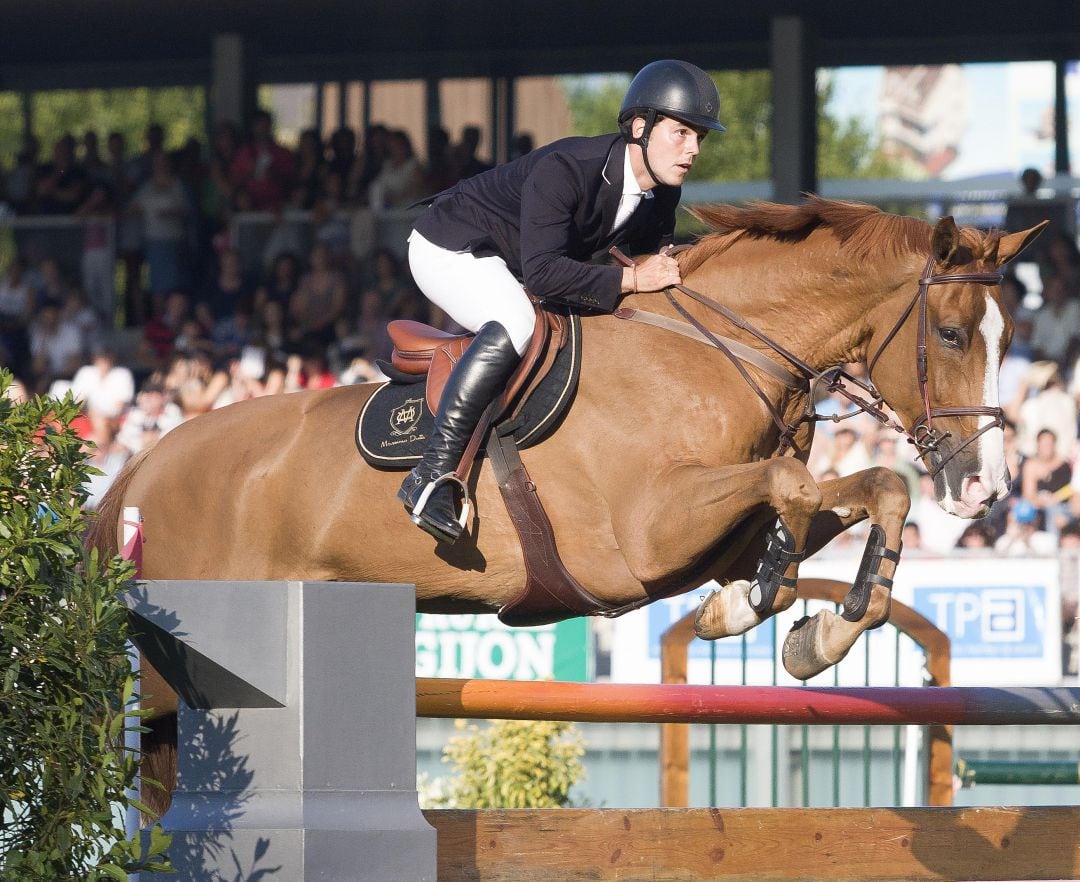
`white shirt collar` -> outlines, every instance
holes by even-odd
[[[653,190],[644,191],[638,184],[632,166],[630,154],[630,145],[626,145],[624,153],[624,181],[622,191],[622,196],[640,196],[645,199],[653,198]]]

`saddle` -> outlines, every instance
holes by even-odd
[[[526,570],[526,585],[497,613],[501,621],[511,626],[534,626],[583,615],[613,613],[616,609],[591,595],[566,569],[561,561],[550,522],[518,451],[541,440],[568,409],[576,389],[580,365],[580,317],[537,306],[537,317],[531,342],[505,392],[491,405],[477,428],[455,473],[466,481],[483,442],[509,515],[520,539]],[[441,394],[452,369],[472,340],[472,335],[452,335],[413,321],[394,321],[387,328],[394,346],[391,362],[379,365],[390,379],[369,398],[357,421],[356,443],[365,460],[378,468],[408,469],[420,459],[431,430]]]

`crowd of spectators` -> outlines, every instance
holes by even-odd
[[[354,131],[341,127],[325,143],[318,130],[304,130],[294,151],[277,142],[269,113],[256,112],[246,139],[231,123],[218,126],[208,150],[197,140],[168,152],[163,127],[149,126],[144,151],[130,156],[122,135],[108,134],[103,156],[95,132],[59,138],[45,162],[32,138],[3,179],[3,199],[17,213],[67,215],[82,218],[81,267],[67,274],[51,254],[18,254],[0,276],[0,361],[17,376],[16,394],[71,391],[87,404],[79,430],[92,445],[94,464],[103,472],[90,487],[93,507],[127,458],[186,419],[235,401],[264,395],[377,379],[375,359],[389,356],[388,320],[408,317],[446,326],[412,284],[398,251],[357,246],[357,231],[343,218],[356,211],[404,208],[490,166],[478,157],[480,130],[466,126],[457,144],[440,128],[428,133],[428,162],[420,163],[406,132],[373,124],[359,143]],[[907,555],[983,547],[1004,555],[1046,554],[1080,546],[1080,451],[1077,428],[1080,386],[1080,255],[1073,237],[1056,229],[1036,253],[1042,290],[1031,297],[1016,275],[1008,275],[1000,290],[1015,325],[1015,338],[1001,369],[1001,402],[1007,416],[1006,449],[1014,484],[985,521],[966,522],[945,514],[935,502],[933,485],[900,435],[863,415],[820,424],[809,465],[817,479],[847,475],[875,464],[892,468],[906,481],[913,501],[904,540]],[[276,226],[258,261],[246,264],[230,232],[235,212],[268,212],[273,219],[290,209],[310,212],[311,238],[306,249]],[[1066,598],[1065,622],[1072,623],[1068,673],[1077,674],[1075,596]],[[819,412],[847,415],[853,408],[837,396],[818,403]],[[862,544],[857,529],[838,538],[836,546]],[[118,322],[136,346],[117,347]],[[515,140],[516,154],[532,149],[527,135]]]

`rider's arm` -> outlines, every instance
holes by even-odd
[[[620,296],[625,290],[624,270],[619,267],[586,263],[569,257],[574,216],[586,195],[585,173],[572,158],[553,152],[540,161],[525,182],[522,191],[520,233],[522,270],[526,287],[537,296],[556,299],[578,307],[610,312],[616,308]]]

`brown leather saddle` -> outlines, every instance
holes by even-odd
[[[581,615],[610,614],[620,611],[589,594],[566,569],[561,560],[550,521],[539,498],[538,491],[519,456],[512,429],[518,411],[542,381],[573,334],[576,318],[537,307],[537,319],[530,345],[504,393],[488,409],[477,428],[454,474],[466,483],[481,445],[487,439],[486,449],[504,501],[521,543],[526,570],[526,583],[520,592],[497,613],[502,622],[519,627],[546,624]],[[472,340],[472,335],[455,336],[415,321],[391,321],[388,331],[393,343],[392,368],[405,375],[425,376],[426,407],[434,412],[450,372]]]

